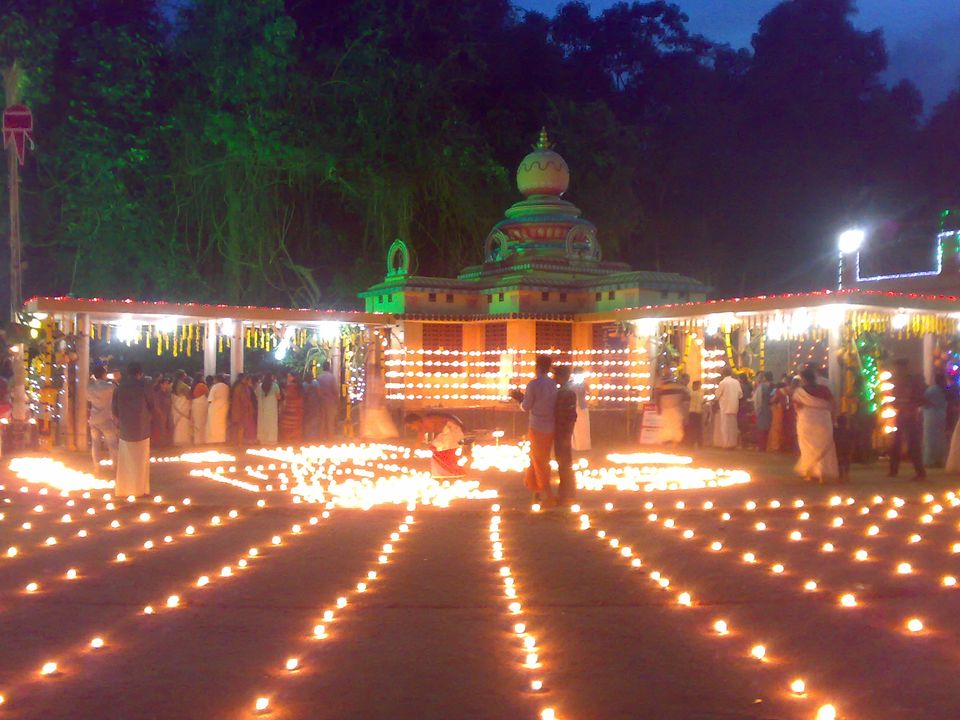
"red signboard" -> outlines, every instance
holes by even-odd
[[[25,162],[25,151],[27,141],[33,148],[33,118],[30,109],[23,105],[13,105],[5,109],[3,113],[3,122],[2,129],[4,150],[13,142],[20,165]]]

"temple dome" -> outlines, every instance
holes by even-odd
[[[536,148],[521,161],[517,171],[517,187],[526,198],[535,195],[547,195],[560,196],[568,189],[570,176],[568,167],[564,159],[557,153],[551,149],[551,145],[544,127],[541,131]]]

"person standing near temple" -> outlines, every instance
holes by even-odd
[[[283,393],[283,399],[279,417],[279,441],[286,445],[301,445],[303,440],[304,400],[298,377],[292,373],[288,373]]]
[[[821,482],[839,479],[839,468],[834,436],[835,405],[833,395],[828,387],[819,383],[814,369],[806,368],[801,373],[802,385],[794,391],[792,399],[797,413],[797,434],[800,456],[795,468],[796,472],[806,479]]]
[[[191,388],[186,371],[180,370],[175,373],[171,399],[171,417],[173,428],[173,445],[178,446],[187,446],[191,444],[192,438],[191,403]]]
[[[249,375],[239,374],[230,391],[229,417],[230,421],[230,439],[233,444],[240,446],[250,441],[250,426],[256,424],[256,408],[250,392],[250,384]]]
[[[152,393],[151,445],[155,448],[169,447],[172,443],[173,436],[172,409],[172,384],[170,378],[160,374],[153,384]]]
[[[702,382],[698,380],[692,382],[692,388],[690,392],[690,401],[685,440],[688,446],[693,447],[703,447],[703,399]]]
[[[336,378],[331,370],[331,365],[329,361],[324,361],[322,365],[322,371],[316,379],[320,405],[320,440],[327,441],[333,439],[336,434],[336,422],[339,406],[339,388]]]
[[[738,443],[738,413],[743,392],[740,381],[733,377],[729,367],[724,367],[721,373],[722,377],[716,391],[716,405],[717,411],[716,420],[719,424],[719,429],[715,436],[719,447],[729,449],[736,448]]]
[[[279,409],[281,397],[281,391],[272,373],[264,373],[261,381],[256,388],[256,405],[257,411],[256,436],[259,443],[267,445],[276,445],[278,441],[279,417]]]
[[[758,376],[758,382],[755,389],[753,398],[756,421],[756,437],[757,449],[762,452],[768,450],[768,441],[772,424],[771,396],[773,389],[773,375],[769,372],[761,372]]]
[[[942,373],[937,373],[934,379],[934,384],[926,388],[925,395],[926,403],[923,408],[923,462],[926,467],[942,467],[945,462],[947,450],[946,433],[947,397],[946,382]]]
[[[921,408],[925,406],[925,387],[922,381],[910,372],[909,363],[904,357],[896,361],[892,379],[894,387],[891,393],[895,399],[891,405],[897,410],[896,423],[897,430],[889,435],[891,446],[890,450],[889,477],[897,477],[904,443],[906,445],[909,458],[914,467],[915,473],[914,480],[926,480],[926,472],[923,464],[921,419],[920,416]]]
[[[207,443],[218,444],[227,442],[227,433],[230,403],[230,389],[225,376],[217,375],[210,386],[210,390],[207,398],[208,402],[206,420],[205,439]]]
[[[524,485],[533,495],[535,501],[541,501],[550,506],[556,505],[558,501],[552,492],[550,484],[551,476],[550,459],[554,436],[557,387],[556,382],[549,375],[552,363],[550,355],[538,355],[535,362],[536,378],[528,383],[525,393],[515,390],[511,392],[511,397],[520,402],[522,409],[529,414],[528,438],[530,443],[530,464],[526,470],[524,477]]]
[[[102,457],[101,444],[106,447],[109,458],[113,464],[113,471],[116,472],[117,460],[118,438],[116,423],[113,411],[113,397],[116,387],[107,377],[106,367],[98,366],[93,373],[94,380],[88,384],[88,398],[90,407],[89,418],[89,424],[91,440],[91,451],[95,475],[99,470]]]
[[[133,496],[137,497],[149,494],[150,490],[149,476],[150,470],[150,442],[152,427],[153,394],[145,382],[141,366],[134,362],[129,365],[113,395],[112,410],[118,426],[119,440],[115,494],[119,497]]]
[[[575,369],[572,374],[573,389],[577,397],[577,412],[572,441],[572,447],[574,451],[582,452],[591,450],[592,444],[590,420],[590,413],[587,403],[587,395],[589,387],[585,377],[586,374],[579,369]]]
[[[559,478],[558,499],[560,503],[570,503],[576,498],[576,484],[572,454],[572,441],[578,412],[577,408],[578,400],[575,388],[570,381],[571,373],[569,365],[554,367],[554,378],[558,387],[556,396],[555,409],[554,451],[558,467]]]
[[[786,389],[786,384],[789,379],[785,374],[780,382],[771,387],[770,398],[771,423],[767,443],[767,450],[771,452],[779,452],[784,449],[785,439],[785,417],[788,404],[790,399]]]
[[[678,381],[674,379],[669,369],[664,368],[660,384],[653,390],[653,399],[661,419],[660,443],[671,443],[677,447],[683,440],[686,421],[685,410],[689,408],[689,391]]]
[[[316,378],[312,377],[302,385],[303,397],[303,418],[302,437],[304,442],[308,443],[316,441],[320,438],[320,394]]]
[[[209,402],[208,400],[209,386],[205,381],[201,373],[196,373],[191,393],[191,407],[190,411],[192,427],[192,440],[194,445],[201,445],[206,443],[206,427]]]

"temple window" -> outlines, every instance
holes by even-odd
[[[437,297],[436,293],[429,293],[428,296],[428,302],[435,302],[437,301]]]
[[[541,300],[544,302],[549,301],[550,293],[548,292],[542,292],[541,295]]]
[[[446,302],[449,303],[453,303],[454,301],[454,295],[449,293],[447,294],[446,295]]]
[[[463,326],[459,323],[423,323],[423,350],[444,350],[461,352],[463,348]],[[450,368],[440,364],[440,359],[435,355],[429,355],[424,358],[424,372],[440,372],[446,374],[450,372]],[[432,362],[428,363],[426,358],[438,358]]]
[[[560,356],[554,358],[557,363],[569,363],[570,359],[569,352],[572,348],[572,323],[537,321],[536,326],[536,348],[538,352],[545,350],[561,350]]]
[[[488,323],[485,325],[484,346],[486,351],[504,351],[507,347],[507,323]]]

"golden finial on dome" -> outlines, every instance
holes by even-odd
[[[545,126],[543,126],[540,131],[538,141],[535,147],[539,150],[546,150],[551,149],[553,145],[550,141],[548,137],[547,130]]]

